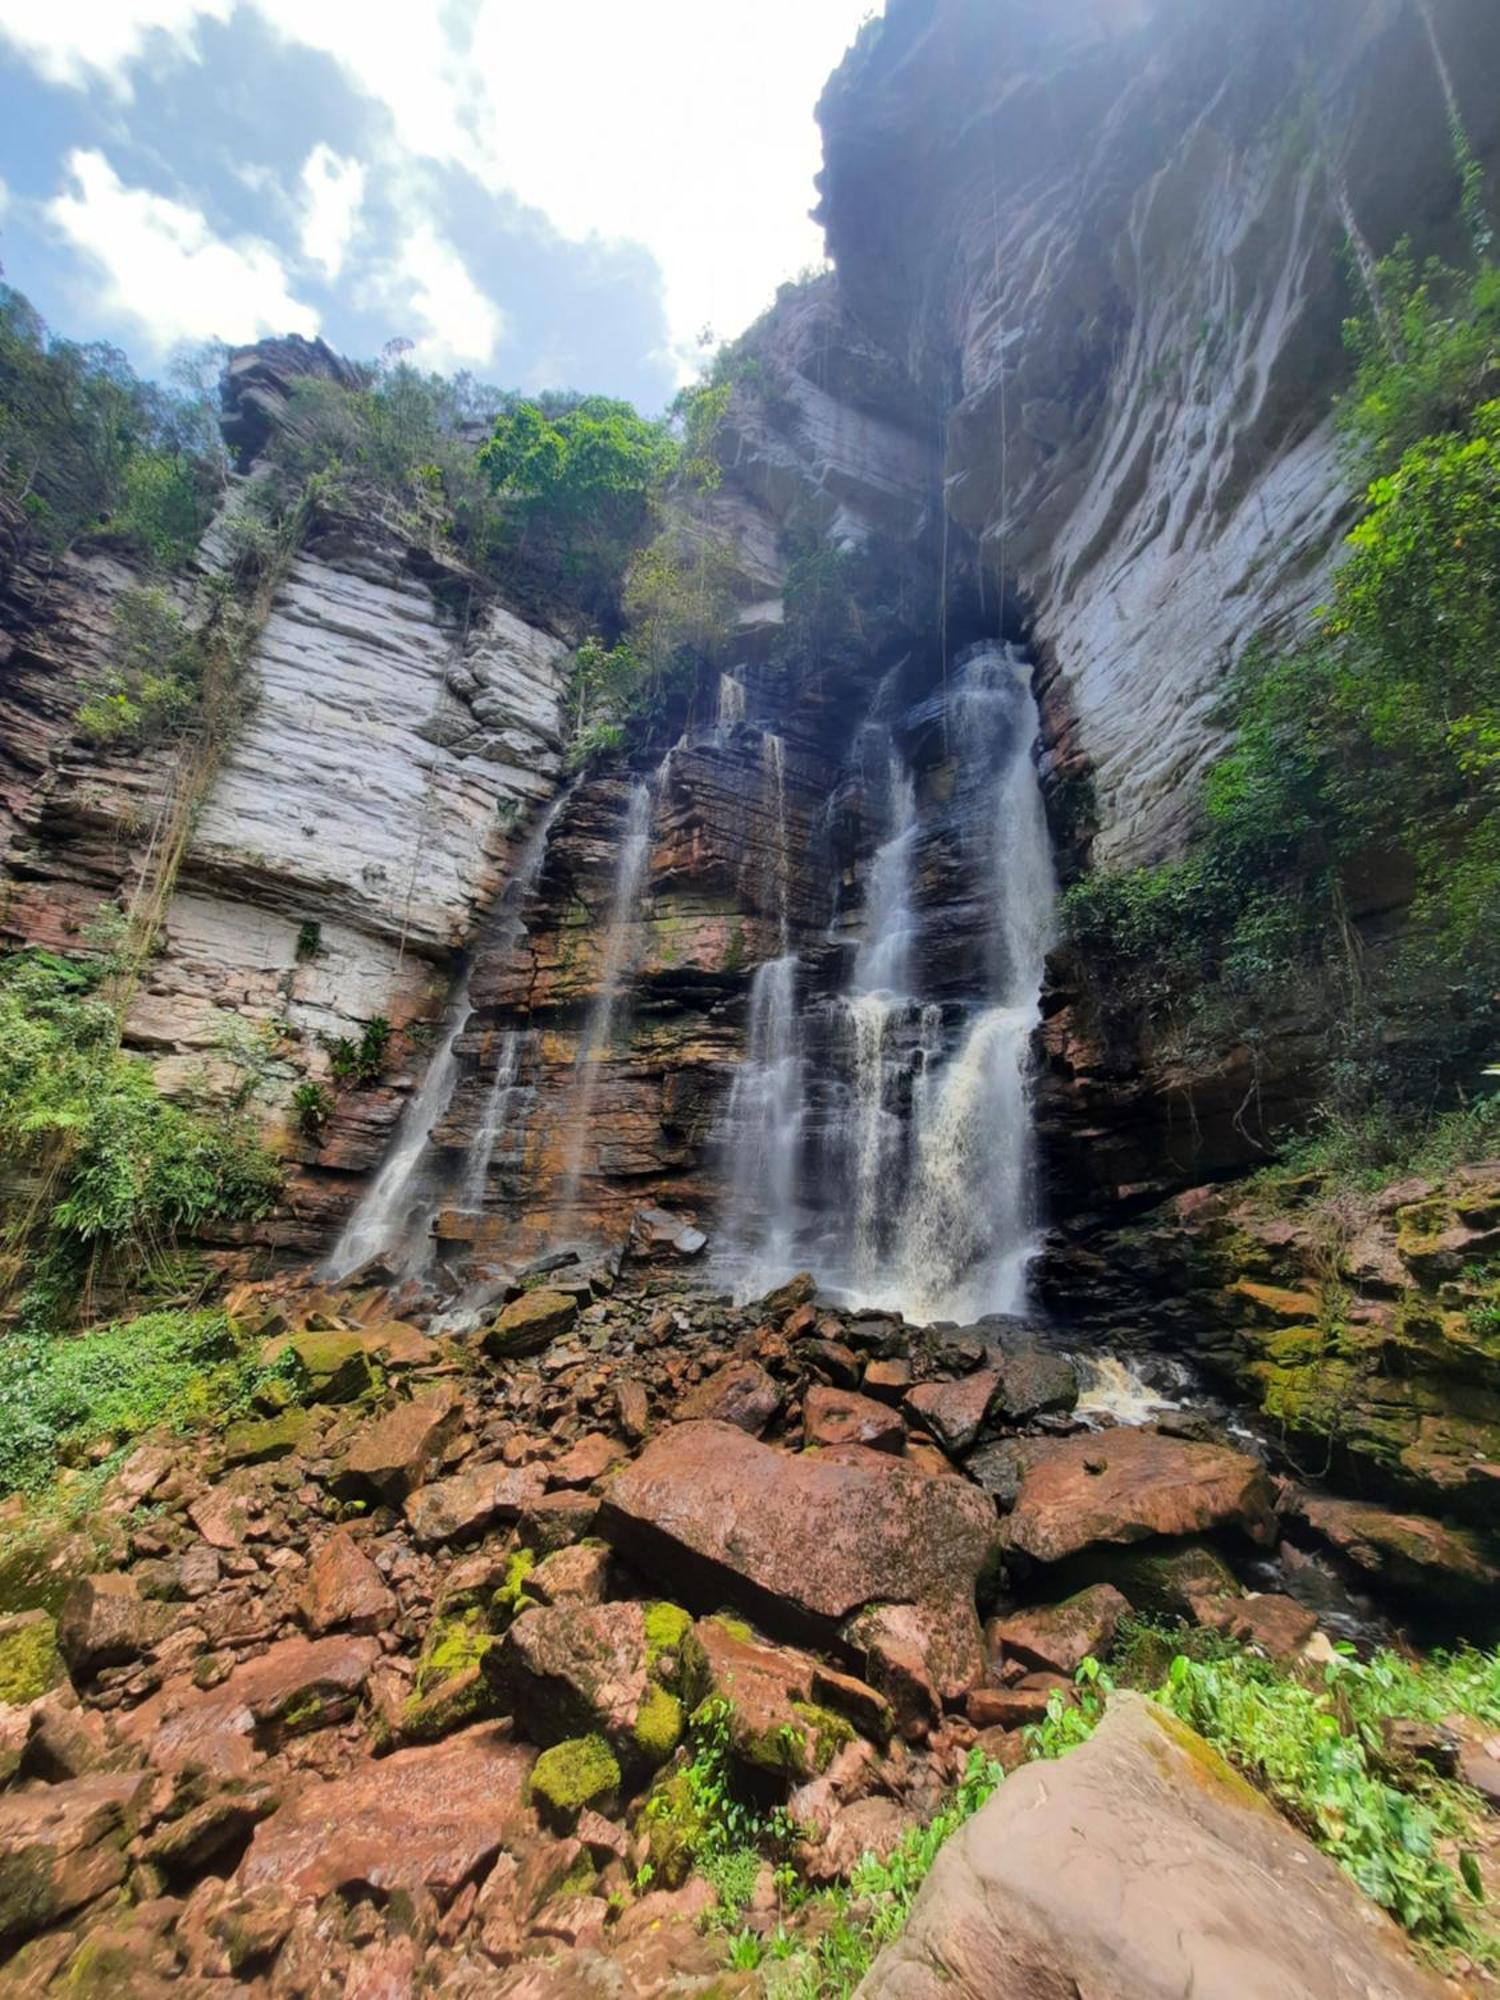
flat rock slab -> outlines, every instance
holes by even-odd
[[[332,1482],[336,1492],[354,1498],[369,1490],[396,1506],[431,1479],[463,1424],[463,1405],[457,1391],[445,1385],[432,1393],[401,1402],[359,1430]]]
[[[997,1525],[990,1500],[964,1481],[927,1479],[894,1460],[879,1467],[836,1460],[823,1453],[788,1454],[759,1443],[729,1424],[702,1422],[672,1426],[608,1484],[600,1515],[600,1531],[646,1573],[660,1578],[675,1598],[690,1597],[709,1610],[729,1600],[752,1612],[766,1627],[829,1636],[842,1620],[871,1602],[941,1602],[973,1622],[976,1583],[996,1544]]]
[[[1058,1440],[1018,1440],[1008,1449],[1020,1475],[1015,1506],[1001,1525],[1005,1545],[1044,1563],[1058,1562],[1096,1544],[1128,1544],[1154,1536],[1181,1537],[1218,1529],[1237,1529],[1261,1544],[1272,1540],[1275,1530],[1274,1491],[1267,1470],[1254,1458],[1225,1446],[1186,1442],[1148,1429],[1122,1428]]]
[[[156,1767],[169,1771],[198,1767],[222,1776],[242,1776],[254,1765],[259,1751],[280,1738],[348,1718],[382,1649],[374,1637],[334,1636],[310,1641],[296,1638],[277,1642],[264,1654],[239,1666],[216,1688],[202,1691],[188,1683],[168,1686],[125,1717],[120,1732],[128,1742],[142,1744]]]
[[[421,1488],[406,1499],[403,1509],[415,1540],[424,1548],[477,1535],[497,1520],[514,1520],[520,1511],[540,1498],[547,1484],[543,1472],[537,1467],[511,1467],[491,1461]]]
[[[1137,1695],[1121,1695],[1089,1742],[1060,1761],[1032,1764],[1008,1778],[992,1799],[941,1851],[900,1940],[885,1949],[857,1990],[856,2000],[1034,2000],[1067,1995],[1089,2000],[1396,2000],[1438,2000],[1446,1989],[1412,1958],[1398,1931],[1336,1866],[1286,1823],[1196,1735]]]
[[[523,1799],[535,1752],[512,1741],[505,1724],[481,1724],[430,1747],[405,1750],[362,1765],[341,1779],[310,1784],[258,1827],[238,1873],[239,1887],[287,1886],[299,1897],[319,1899],[333,1891],[367,1886],[383,1894],[429,1892],[445,1903],[511,1840],[536,1831]]]
[[[1500,1585],[1500,1550],[1479,1532],[1446,1524],[1421,1515],[1403,1513],[1372,1503],[1302,1492],[1294,1510],[1312,1533],[1365,1573],[1392,1590],[1412,1595],[1492,1603]]]
[[[0,1794],[0,1941],[18,1939],[39,1930],[119,1884],[126,1873],[125,1843],[134,1829],[137,1806],[149,1789],[149,1781],[138,1771],[121,1774],[101,1774]]]

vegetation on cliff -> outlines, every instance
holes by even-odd
[[[21,1294],[23,1320],[40,1329],[102,1288],[108,1298],[124,1286],[140,1286],[171,1257],[178,1233],[265,1215],[281,1191],[281,1170],[243,1113],[167,1099],[155,1085],[148,1062],[119,1048],[118,1011],[105,990],[111,961],[74,961],[40,951],[22,951],[0,962],[0,1152],[12,1189],[5,1235],[7,1290]]]
[[[1500,403],[1493,356],[1500,331],[1500,273],[1487,260],[1468,274],[1433,265],[1418,275],[1404,248],[1380,267],[1373,309],[1349,328],[1358,374],[1341,412],[1351,464],[1368,484],[1328,606],[1300,646],[1251,652],[1228,691],[1237,738],[1206,778],[1202,838],[1180,861],[1082,879],[1066,898],[1071,932],[1117,1029],[1174,1028],[1203,1051],[1257,1039],[1279,1014],[1325,1020],[1321,1094],[1341,1117],[1396,1110],[1420,1117],[1455,1088],[1472,1093],[1493,1039],[1500,974],[1500,614]],[[1399,939],[1372,943],[1359,919],[1409,906]]]
[[[227,465],[214,412],[202,392],[176,392],[139,379],[120,352],[102,343],[82,345],[53,336],[24,296],[0,284],[0,519],[17,542],[59,552],[86,536],[103,535],[119,540],[162,568],[177,568],[190,556],[217,503]]]

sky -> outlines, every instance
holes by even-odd
[[[61,334],[115,342],[144,374],[163,375],[179,348],[297,331],[364,359],[398,338],[420,365],[531,392],[568,386],[624,396],[655,413],[704,359],[704,339],[731,339],[769,303],[779,282],[822,260],[822,234],[809,218],[820,151],[812,110],[826,78],[872,8],[868,0],[157,0],[0,0],[0,267]]]

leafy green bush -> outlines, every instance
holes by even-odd
[[[377,1082],[382,1071],[392,1031],[390,1021],[377,1015],[365,1023],[357,1041],[349,1037],[325,1038],[325,1045],[329,1053],[331,1074],[338,1083],[361,1087]]]
[[[221,1422],[246,1412],[267,1373],[236,1340],[222,1311],[162,1311],[66,1337],[11,1332],[0,1344],[0,1494],[38,1491],[49,1483],[61,1466],[104,1442],[121,1447],[145,1431],[164,1424],[179,1429]]]
[[[97,744],[127,743],[136,746],[178,732],[196,713],[201,664],[197,641],[168,595],[157,587],[126,590],[116,601],[114,616],[114,647],[110,677],[101,689],[81,704],[74,721],[78,734]]]
[[[224,464],[214,413],[204,395],[180,395],[137,379],[122,353],[101,343],[81,345],[55,338],[21,293],[0,284],[0,511],[32,541],[53,549],[66,548],[82,536],[106,529],[166,568],[179,567],[192,553],[222,488]]]
[[[283,1172],[243,1116],[199,1110],[161,1096],[145,1061],[119,1049],[116,1012],[98,992],[103,968],[27,950],[0,961],[0,1152],[21,1191],[11,1202],[7,1238],[12,1253],[31,1260],[34,1275],[61,1289],[106,1266],[115,1277],[138,1271],[170,1248],[177,1231],[267,1214],[280,1194]]]

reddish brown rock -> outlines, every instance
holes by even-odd
[[[983,1687],[971,1690],[966,1701],[966,1714],[976,1728],[1011,1731],[1043,1721],[1055,1686],[1043,1680],[1007,1688]],[[1059,1677],[1057,1691],[1066,1691],[1068,1684]]]
[[[872,1360],[865,1369],[862,1385],[865,1394],[885,1402],[900,1403],[911,1386],[913,1378],[910,1362],[906,1359]]]
[[[902,1735],[916,1741],[936,1726],[945,1703],[959,1700],[983,1672],[983,1649],[972,1609],[949,1598],[926,1602],[875,1605],[844,1623],[840,1637],[862,1665],[864,1674],[890,1706]]]
[[[545,1468],[549,1484],[555,1487],[585,1488],[591,1485],[624,1455],[617,1442],[602,1433],[594,1432],[585,1435],[566,1451],[549,1463]]]
[[[545,1605],[568,1603],[592,1605],[602,1603],[607,1595],[611,1559],[609,1550],[601,1544],[574,1543],[547,1556],[530,1571],[525,1580],[525,1593]]]
[[[857,2000],[1042,2000],[1042,1996],[1108,1996],[1117,2000],[1375,2000],[1438,2000],[1443,1984],[1416,1963],[1396,1927],[1362,1897],[1353,1882],[1238,1777],[1208,1745],[1138,1696],[1120,1695],[1088,1742],[1065,1758],[1016,1771],[940,1852],[902,1937],[881,1954],[857,1991]]]
[[[383,1895],[428,1893],[444,1904],[508,1844],[535,1830],[523,1796],[534,1753],[513,1741],[504,1724],[482,1724],[433,1746],[399,1751],[385,1759],[357,1766],[346,1778],[310,1783],[257,1828],[236,1880],[243,1890],[286,1884],[303,1897],[318,1899],[336,1890],[372,1889]]]
[[[651,1685],[643,1606],[635,1601],[590,1605],[564,1603],[530,1609],[515,1620],[501,1645],[490,1650],[484,1661],[485,1672],[513,1709],[518,1730],[543,1746],[593,1734],[603,1735],[625,1761],[635,1754],[634,1731]]]
[[[567,1547],[588,1535],[594,1528],[599,1511],[599,1499],[592,1493],[563,1490],[543,1494],[539,1499],[524,1504],[517,1517],[517,1532],[523,1544],[540,1555]]]
[[[298,1603],[305,1623],[316,1636],[344,1627],[363,1633],[379,1632],[394,1622],[398,1608],[396,1598],[384,1582],[378,1569],[347,1531],[339,1531],[322,1544],[311,1562]]]
[[[1297,1658],[1318,1628],[1317,1615],[1284,1594],[1268,1593],[1241,1597],[1200,1600],[1197,1609],[1198,1622],[1225,1633],[1244,1644],[1254,1646],[1270,1658],[1285,1663]]]
[[[851,1734],[851,1725],[814,1695],[819,1666],[810,1656],[794,1649],[770,1646],[720,1618],[699,1620],[683,1650],[696,1698],[711,1697],[725,1704],[730,1751],[751,1772],[792,1782],[806,1781],[825,1770]],[[823,1696],[839,1697],[848,1676],[823,1683]],[[880,1700],[873,1690],[853,1682],[867,1708]]]
[[[960,1454],[976,1441],[999,1388],[1001,1379],[995,1370],[982,1370],[955,1381],[923,1384],[907,1392],[906,1407],[915,1419],[936,1436],[948,1451]]]
[[[659,1576],[676,1597],[685,1591],[702,1603],[740,1602],[770,1630],[793,1627],[826,1635],[866,1604],[927,1602],[945,1606],[978,1650],[975,1586],[994,1549],[996,1524],[990,1501],[965,1481],[926,1479],[893,1462],[879,1470],[835,1461],[823,1454],[784,1455],[721,1423],[674,1425],[610,1482],[600,1516],[601,1531],[646,1573]]]
[[[102,1667],[124,1664],[139,1657],[160,1637],[171,1615],[165,1606],[141,1600],[134,1580],[125,1574],[114,1573],[78,1579],[70,1587],[58,1615],[57,1645],[76,1680],[90,1680]]]
[[[1132,1609],[1122,1593],[1109,1584],[1099,1584],[1084,1590],[1058,1604],[1039,1607],[992,1620],[985,1630],[992,1654],[1020,1662],[1028,1668],[1046,1669],[1071,1676],[1086,1656],[1102,1657],[1113,1641],[1120,1620]]]
[[[224,1776],[244,1775],[253,1765],[259,1751],[275,1745],[286,1736],[348,1718],[381,1651],[375,1638],[339,1636],[316,1640],[286,1639],[232,1671],[218,1686],[204,1690],[187,1683],[173,1683],[126,1716],[120,1726],[124,1739],[141,1746],[160,1770],[180,1770],[197,1766]]]
[[[781,1409],[782,1393],[770,1375],[752,1360],[735,1360],[722,1366],[682,1400],[675,1413],[677,1422],[714,1421],[730,1424],[757,1437]]]
[[[648,1393],[644,1384],[634,1377],[622,1377],[613,1384],[613,1399],[617,1424],[622,1435],[631,1443],[639,1443],[646,1436],[650,1422]]]
[[[402,1402],[358,1431],[333,1481],[335,1491],[352,1498],[371,1491],[396,1506],[432,1478],[463,1424],[463,1405],[457,1391],[445,1385],[426,1395]]]
[[[1407,1595],[1431,1597],[1451,1603],[1491,1603],[1500,1584],[1500,1555],[1479,1531],[1452,1526],[1421,1515],[1404,1513],[1375,1504],[1303,1492],[1296,1497],[1295,1514],[1316,1537],[1385,1587]]]
[[[424,1485],[406,1499],[403,1510],[417,1544],[423,1547],[461,1541],[478,1534],[496,1522],[514,1520],[523,1509],[543,1496],[546,1476],[538,1466],[511,1467],[497,1461],[470,1468],[454,1477]]]
[[[1269,1476],[1257,1460],[1225,1446],[1185,1442],[1151,1430],[1123,1428],[1057,1440],[1017,1440],[1013,1447],[1020,1473],[1019,1497],[1001,1525],[1006,1546],[1042,1562],[1057,1562],[1095,1544],[1128,1544],[1154,1536],[1185,1536],[1216,1529],[1235,1529],[1264,1544],[1272,1540],[1275,1528],[1274,1496]]]
[[[126,1871],[125,1848],[147,1785],[140,1773],[93,1775],[54,1785],[9,1790],[0,1795],[0,1941],[18,1940],[48,1926],[122,1882]]]
[[[538,1289],[525,1293],[506,1306],[485,1336],[484,1344],[488,1352],[497,1359],[511,1359],[539,1353],[572,1328],[578,1317],[578,1301],[569,1294]]]
[[[813,1386],[806,1393],[803,1416],[804,1437],[808,1444],[822,1446],[858,1444],[874,1450],[900,1454],[905,1444],[905,1427],[898,1414],[885,1405],[850,1390]]]

